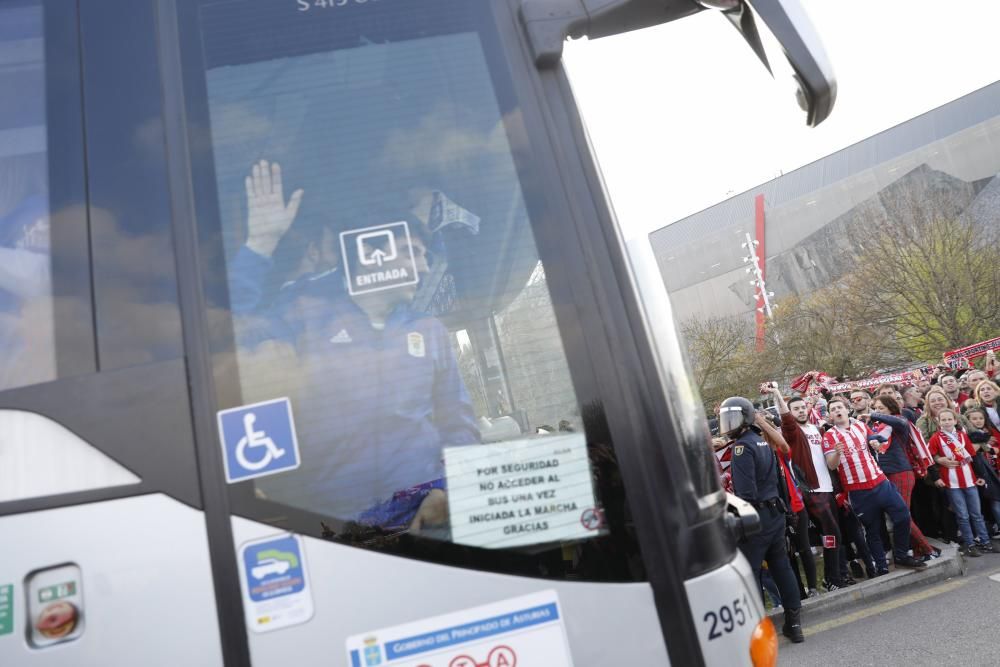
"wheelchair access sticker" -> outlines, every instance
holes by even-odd
[[[290,402],[287,397],[219,411],[217,416],[221,443],[222,443],[227,484],[296,469],[301,463]]]
[[[241,581],[243,588],[246,623],[253,631],[261,633],[303,623],[312,618],[314,609],[306,572],[303,543],[297,535],[286,534],[246,543],[240,547]]]
[[[348,662],[353,667],[530,667],[540,665],[547,667],[573,667],[556,592],[549,590],[393,627],[351,636],[347,641]]]

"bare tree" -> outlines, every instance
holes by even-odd
[[[705,405],[709,406],[729,396],[752,394],[757,375],[756,369],[757,365],[753,355],[754,331],[752,322],[745,317],[696,316],[683,323],[681,327],[696,385]]]
[[[1000,251],[986,225],[941,211],[938,207],[907,197],[892,203],[892,215],[871,229],[856,271],[849,279],[852,287],[863,292],[877,315],[893,327],[896,342],[914,358],[925,360],[937,359],[943,351],[995,336],[1000,318]]]
[[[790,296],[779,301],[773,319],[769,321],[766,333],[767,343],[758,364],[770,373],[770,379],[788,379],[807,370],[821,370],[833,375],[844,377],[860,377],[883,367],[893,366],[905,361],[905,355],[895,342],[891,324],[869,301],[865,293],[852,289],[848,282],[839,282],[804,296]]]

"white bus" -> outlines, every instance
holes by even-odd
[[[756,517],[727,511],[710,454],[705,418],[687,375],[662,281],[645,248],[631,252],[623,245],[560,60],[568,36],[601,37],[685,17],[711,5],[736,25],[760,56],[765,23],[780,43],[796,74],[807,123],[820,123],[831,110],[836,88],[821,48],[793,1],[764,0],[732,1],[458,0],[0,0],[0,571],[0,665],[256,665],[449,666],[774,664],[777,643],[735,535]]]

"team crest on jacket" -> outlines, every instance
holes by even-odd
[[[737,456],[742,455],[742,454],[744,450],[744,445],[736,445],[734,449],[734,455]]]
[[[418,332],[411,332],[407,334],[407,341],[408,351],[411,356],[419,358],[425,357],[426,352],[424,338],[422,334]]]

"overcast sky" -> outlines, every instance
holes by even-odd
[[[647,233],[950,101],[1000,79],[1000,61],[997,50],[1000,3],[977,0],[952,0],[946,3],[917,0],[803,0],[837,73],[839,91],[833,114],[820,128],[808,129],[793,100],[784,96],[736,31],[722,16],[707,12],[660,27],[591,42],[579,41],[568,44],[565,60],[621,224],[627,238]]]

